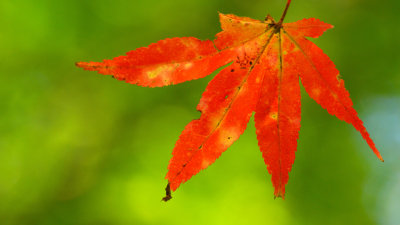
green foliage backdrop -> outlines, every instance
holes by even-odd
[[[168,37],[193,36],[210,40],[219,30],[217,11],[262,19],[269,13],[276,18],[280,16],[286,0],[151,0],[145,1],[101,0],[97,1],[83,0],[0,0],[0,225],[111,225],[248,224],[336,224],[399,224],[400,198],[400,46],[399,37],[400,5],[399,1],[359,0],[294,1],[285,20],[289,22],[308,17],[315,17],[336,26],[316,41],[338,66],[354,101],[355,105],[386,161],[381,164],[358,133],[349,125],[332,117],[309,98],[302,89],[302,126],[296,159],[287,188],[286,200],[274,199],[270,178],[258,149],[253,122],[249,124],[247,131],[216,163],[181,187],[169,203],[160,202],[164,194],[166,168],[175,142],[186,124],[200,115],[195,108],[206,85],[212,77],[164,88],[142,88],[78,69],[73,65],[77,61],[94,61],[117,56],[134,49]]]

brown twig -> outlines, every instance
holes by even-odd
[[[291,0],[288,0],[284,11],[280,19],[276,25],[276,27],[280,28],[282,25],[284,19],[287,13],[289,7],[291,3]]]

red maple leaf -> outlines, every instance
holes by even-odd
[[[305,37],[317,38],[333,26],[313,18],[282,24],[291,1],[288,0],[284,13],[277,23],[269,15],[264,22],[245,17],[220,14],[220,20],[223,31],[217,34],[214,41],[202,41],[192,37],[165,39],[149,46],[130,51],[125,55],[101,62],[77,63],[77,66],[107,75],[113,75],[116,79],[147,87],[159,87],[183,82],[204,77],[221,67],[230,63],[208,85],[197,107],[202,114],[200,118],[189,123],[185,128],[175,146],[166,177],[168,181],[166,201],[171,198],[170,192],[175,190],[199,171],[208,167],[243,133],[252,114],[255,110],[255,122],[258,141],[268,171],[272,176],[272,182],[275,189],[275,196],[284,197],[288,176],[294,162],[301,117],[301,110],[299,76],[305,89],[311,97],[331,114],[352,125],[358,130],[379,159],[383,160],[353,107],[352,102],[337,69],[333,63],[323,51]]]

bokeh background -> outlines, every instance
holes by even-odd
[[[335,29],[329,31],[315,41],[333,60],[341,72],[356,108],[386,161],[381,164],[358,133],[349,125],[331,116],[302,91],[302,123],[296,161],[291,172],[285,200],[274,199],[272,185],[257,145],[254,123],[250,123],[245,133],[211,166],[180,187],[168,204],[161,201],[166,183],[164,177],[173,146],[184,126],[199,115],[195,108],[205,87],[214,75],[204,79],[162,88],[142,88],[76,68],[73,64],[78,61],[96,61],[117,56],[134,49],[168,37],[194,36],[203,39],[211,39],[220,31],[217,11],[262,19],[269,13],[276,18],[280,17],[286,0],[144,0],[92,0],[0,0],[0,225],[104,225],[257,224],[327,224],[376,224],[391,225],[400,224],[400,28],[400,2],[395,0],[325,0],[293,1],[285,22],[291,22],[307,17],[315,17],[335,25]]]

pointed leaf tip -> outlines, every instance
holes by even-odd
[[[77,62],[76,61],[75,66],[83,68],[84,67],[88,64],[84,62]]]
[[[277,193],[274,194],[274,199],[278,198],[282,198],[280,199],[285,200],[285,197],[284,190],[279,189]]]
[[[303,19],[292,23],[288,23],[284,24],[284,28],[289,32],[299,33],[304,36],[312,37],[313,38],[317,38],[323,34],[325,32],[330,29],[334,28],[334,26],[330,24],[324,22],[318,19],[314,18],[306,18],[308,19]]]
[[[166,202],[172,199],[171,190],[170,184],[169,181],[165,189],[166,195],[166,196],[162,198],[162,201]]]
[[[79,62],[75,63],[76,66],[81,68],[85,70],[87,70],[94,71],[99,70],[99,69],[101,65],[100,63],[96,62]]]

